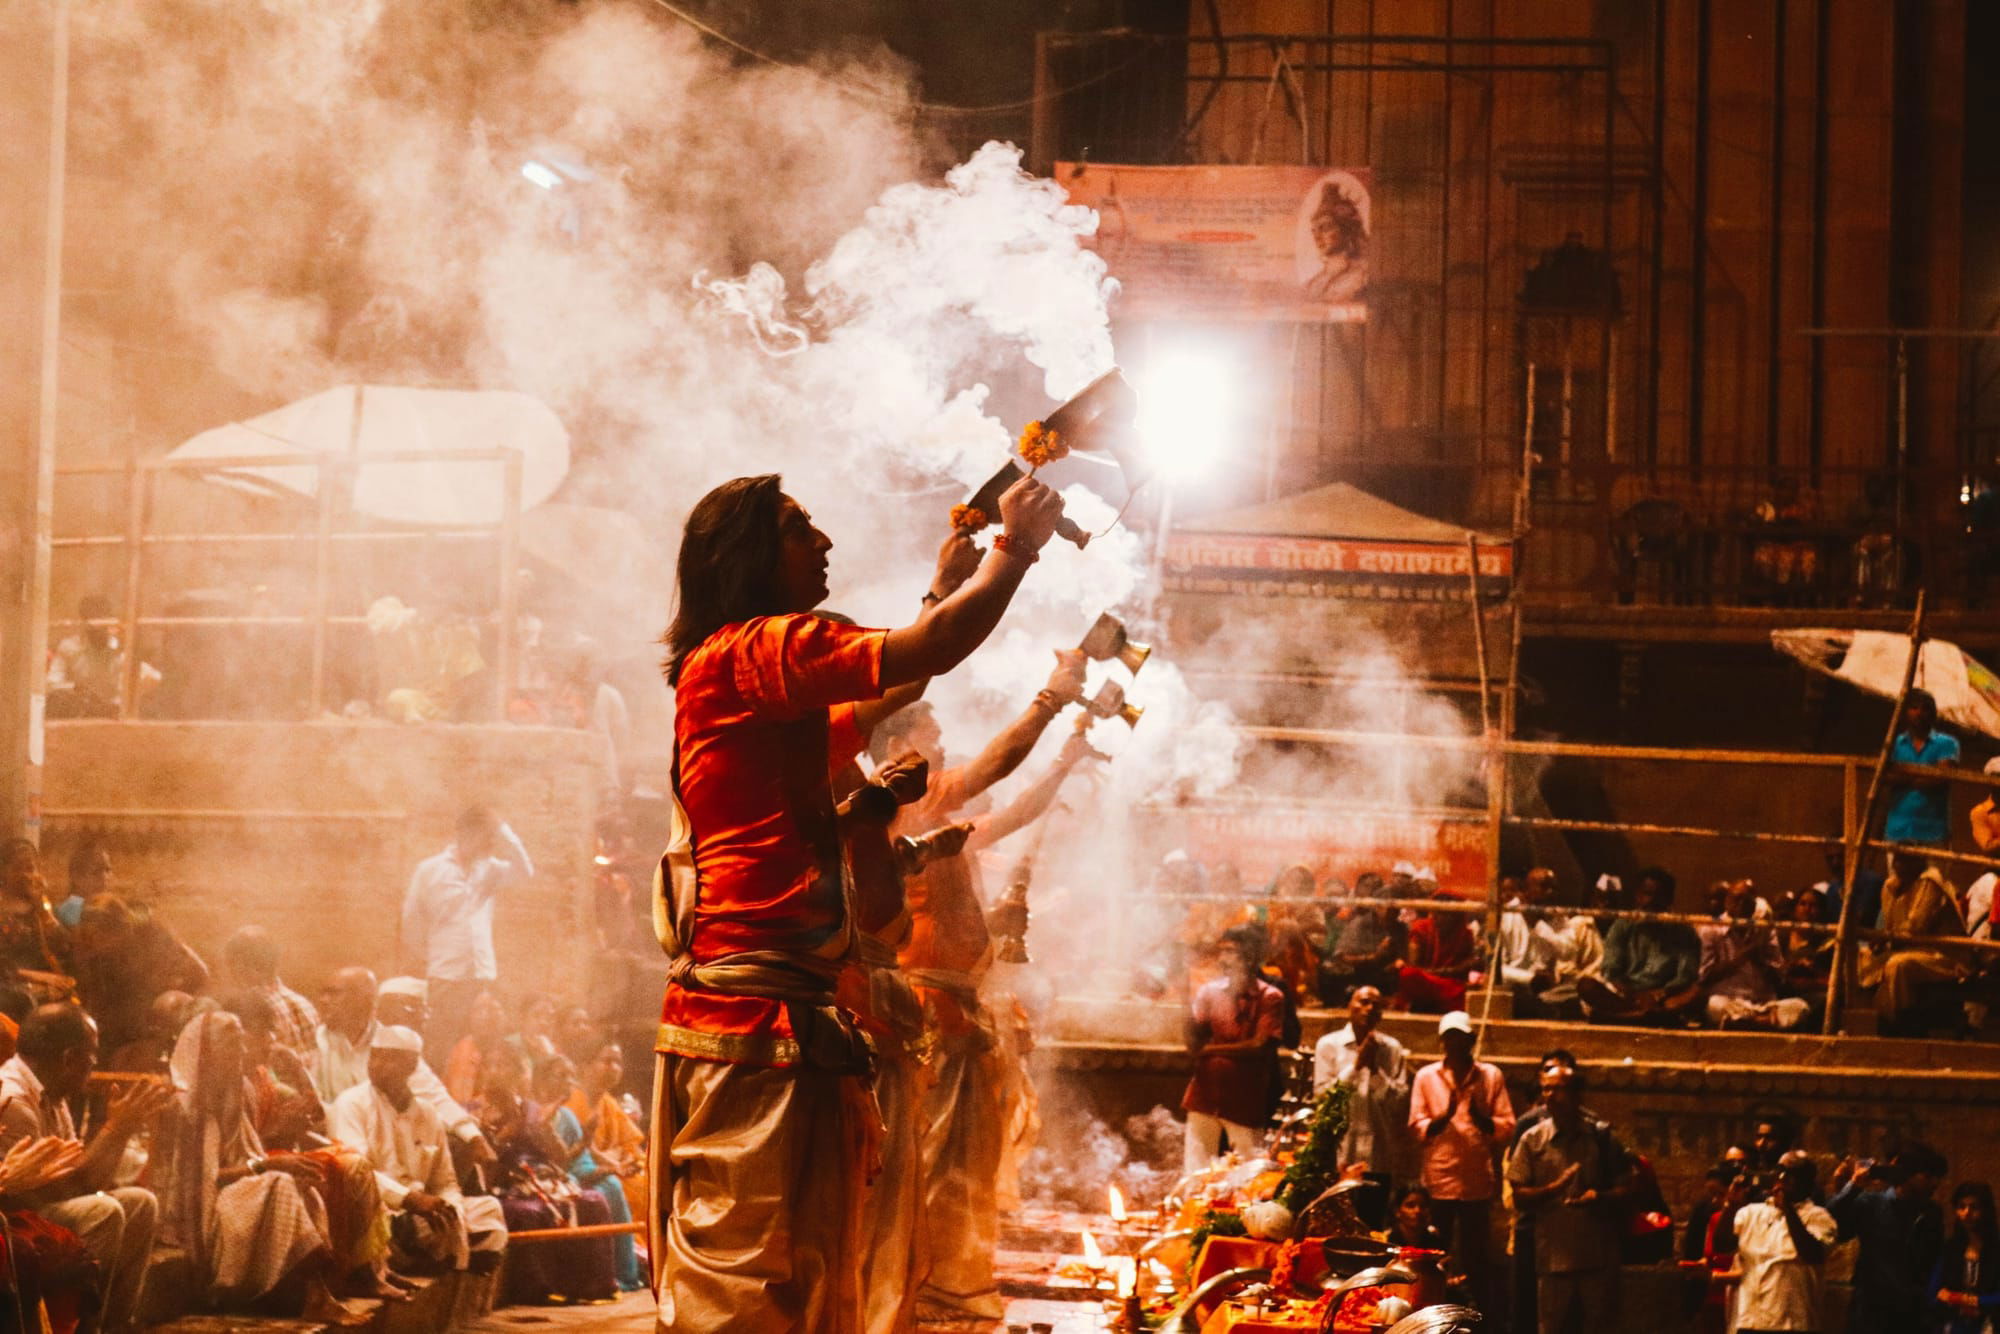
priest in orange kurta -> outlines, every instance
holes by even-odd
[[[966,584],[902,630],[864,630],[812,613],[825,596],[830,541],[770,475],[726,482],[696,504],[682,537],[677,618],[668,631],[668,677],[675,690],[675,832],[658,879],[655,921],[670,964],[656,1050],[653,1246],[660,1329],[849,1332],[860,1326],[859,1205],[875,1140],[868,1043],[833,996],[836,977],[853,950],[854,926],[829,775],[829,709],[950,670],[989,634],[1062,512],[1059,497],[1028,479],[1001,498],[1004,533]]]
[[[991,1319],[1004,1313],[992,1270],[998,1238],[998,1177],[1007,1134],[1006,1079],[993,1019],[979,998],[979,984],[994,959],[973,854],[1045,813],[1064,777],[1091,749],[1074,737],[1053,768],[1004,811],[975,816],[964,853],[934,861],[905,883],[912,930],[898,957],[905,975],[916,989],[938,1042],[920,1121],[927,1265],[917,1311],[923,1319]],[[911,746],[933,763],[930,785],[923,799],[903,808],[894,827],[898,833],[918,834],[960,818],[987,789],[1018,767],[1065,702],[1078,696],[1083,682],[1083,658],[1078,653],[1063,653],[1046,689],[970,763],[941,769],[941,732],[923,706],[907,710],[876,731],[877,748]]]

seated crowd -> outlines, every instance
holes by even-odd
[[[639,1104],[626,1090],[623,1056],[582,1009],[537,996],[516,999],[514,1025],[499,995],[482,990],[473,1003],[471,1033],[456,1044],[441,1078],[426,1059],[427,983],[350,966],[333,973],[316,1005],[281,980],[277,945],[264,929],[245,925],[220,947],[215,970],[159,920],[110,893],[82,893],[51,910],[32,845],[15,841],[0,866],[0,1215],[8,1240],[0,1268],[53,1331],[132,1329],[145,1309],[145,1284],[156,1243],[185,1251],[217,1309],[302,1315],[333,1326],[366,1323],[356,1299],[405,1300],[427,1276],[498,1270],[512,1234],[631,1222],[645,1210],[645,1138]],[[602,1300],[646,1286],[643,1251],[631,1232],[537,1240],[510,1254],[500,1299],[511,1302]],[[103,850],[86,843],[73,859],[71,888],[109,870]]]
[[[1508,994],[1512,1016],[1675,1027],[1795,1030],[1817,1024],[1824,1011],[1840,906],[1839,877],[1767,899],[1748,878],[1712,883],[1699,913],[1676,905],[1676,877],[1660,866],[1641,870],[1629,892],[1613,877],[1602,877],[1584,893],[1568,893],[1546,866],[1502,879],[1497,938],[1485,932],[1485,904],[1466,899],[1463,906],[1401,906],[1407,901],[1459,899],[1426,869],[1399,863],[1389,874],[1363,873],[1351,885],[1301,864],[1284,868],[1264,891],[1236,899],[1204,888],[1242,883],[1232,864],[1204,869],[1178,852],[1161,868],[1161,892],[1193,897],[1180,938],[1193,982],[1211,972],[1216,935],[1237,926],[1255,930],[1266,976],[1292,1006],[1343,1006],[1358,987],[1374,988],[1391,1010],[1436,1014],[1466,1008],[1468,993],[1488,986]],[[1982,876],[1963,892],[1917,847],[1896,850],[1886,870],[1856,876],[1855,927],[1936,941],[1862,939],[1855,960],[1860,995],[1872,997],[1880,1033],[1887,1035],[1982,1027],[1991,954],[1949,945],[1951,939],[1986,939],[1995,875]],[[1620,909],[1661,916],[1619,916]]]

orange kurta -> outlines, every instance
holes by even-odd
[[[978,888],[976,865],[969,852],[936,861],[905,882],[905,905],[912,921],[909,940],[899,949],[899,963],[902,968],[958,972],[977,976],[989,963],[991,940]],[[955,767],[932,775],[924,798],[903,809],[891,831],[898,835],[919,835],[952,822],[971,797],[965,768]],[[945,1035],[961,1034],[973,1027],[974,1019],[951,995],[925,989],[926,1002]]]
[[[812,950],[826,943],[843,924],[840,847],[829,779],[829,709],[840,703],[879,697],[883,631],[858,629],[810,613],[760,618],[722,628],[686,658],[676,690],[677,787],[693,833],[694,858],[700,889],[688,936],[690,954],[702,964],[745,950]],[[784,1003],[768,998],[720,994],[674,983],[664,995],[659,1049],[679,1055],[771,1066],[795,1063],[795,1035]]]

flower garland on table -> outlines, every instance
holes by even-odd
[[[1349,1123],[1351,1089],[1344,1082],[1333,1082],[1316,1099],[1306,1138],[1280,1183],[1274,1198],[1296,1216],[1302,1215],[1306,1208],[1339,1178],[1338,1150]]]
[[[1296,1280],[1296,1268],[1302,1252],[1302,1243],[1298,1240],[1283,1242],[1277,1261],[1273,1267],[1271,1286],[1279,1295],[1289,1298],[1299,1291]]]

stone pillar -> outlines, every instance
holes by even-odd
[[[42,745],[42,711],[47,645],[48,547],[53,484],[55,306],[59,304],[60,232],[51,245],[51,221],[60,217],[61,163],[52,159],[52,147],[64,118],[67,0],[31,0],[0,13],[0,236],[11,238],[9,261],[0,267],[0,838],[20,831],[39,841]]]

